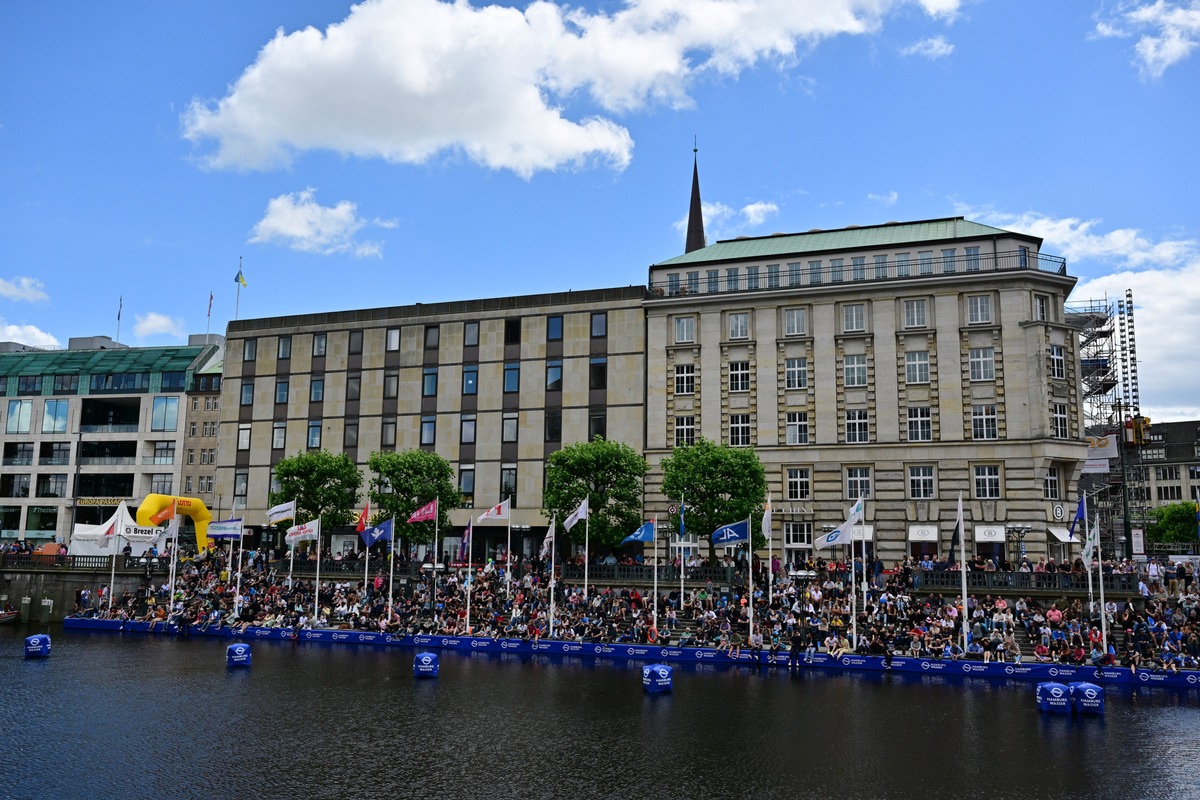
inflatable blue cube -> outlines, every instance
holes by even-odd
[[[413,667],[414,677],[421,678],[432,678],[438,676],[439,668],[439,658],[437,654],[432,652],[422,652],[416,654]]]
[[[1036,687],[1037,708],[1043,712],[1058,714],[1071,714],[1071,705],[1069,688],[1064,684],[1057,682],[1039,682]]]
[[[1098,685],[1087,682],[1071,682],[1069,686],[1070,701],[1074,711],[1078,714],[1104,715],[1104,689]]]
[[[250,667],[252,660],[251,647],[247,644],[239,643],[227,646],[226,659],[227,667]]]
[[[30,636],[25,639],[25,658],[45,658],[49,657],[51,649],[51,639],[49,635],[43,634],[39,634]]]
[[[642,667],[642,684],[645,692],[654,694],[671,692],[673,687],[673,667],[665,664],[653,664]]]

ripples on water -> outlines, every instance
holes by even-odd
[[[23,661],[21,629],[0,633],[0,671],[5,689],[1,796],[19,798],[629,798],[1036,798],[1164,798],[1200,798],[1198,692],[1109,691],[1106,718],[1078,720],[1038,714],[1031,684],[949,681],[943,678],[800,673],[744,666],[677,668],[673,695],[644,696],[637,665],[593,659],[442,653],[440,678],[414,681],[411,649],[386,650],[356,646],[254,642],[251,670],[225,669],[225,641],[53,631],[53,651],[47,661]]]

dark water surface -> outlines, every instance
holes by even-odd
[[[226,641],[72,632],[52,627],[53,653],[47,661],[23,660],[23,637],[37,631],[10,627],[1,632],[0,796],[16,798],[622,798],[1092,798],[1200,798],[1200,691],[1109,690],[1105,719],[1052,718],[1036,712],[1033,684],[940,678],[802,673],[745,666],[676,669],[673,695],[644,696],[638,664],[589,659],[442,653],[440,678],[413,680],[413,650],[255,641],[251,670],[226,670]]]

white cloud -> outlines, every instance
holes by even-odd
[[[688,107],[688,85],[707,73],[734,78],[744,69],[764,63],[782,67],[795,63],[799,53],[829,37],[874,33],[890,11],[916,3],[933,18],[952,18],[962,0],[626,0],[614,11],[592,11],[545,1],[531,3],[524,9],[422,0],[367,0],[353,7],[346,19],[321,31],[311,27],[289,33],[278,31],[220,100],[195,99],[182,117],[184,135],[193,142],[215,145],[203,160],[214,168],[265,169],[288,164],[296,153],[316,148],[398,163],[422,163],[441,153],[461,153],[479,164],[528,177],[537,171],[598,161],[620,170],[632,159],[633,141],[627,129],[609,117],[650,106]]]
[[[1155,2],[1120,3],[1115,18],[1098,20],[1095,27],[1095,35],[1102,38],[1122,38],[1139,37],[1134,47],[1135,61],[1143,75],[1155,79],[1160,78],[1168,68],[1187,58],[1200,42],[1200,0],[1155,0]]]
[[[768,202],[756,202],[744,206],[741,210],[741,214],[749,225],[754,226],[761,225],[767,218],[778,214],[779,209],[776,204]]]
[[[893,190],[886,194],[876,194],[872,193],[867,195],[868,199],[886,206],[894,205],[898,200],[898,192]]]
[[[738,235],[744,235],[747,228],[757,227],[779,212],[778,206],[772,202],[756,201],[738,208],[719,202],[710,202],[702,203],[702,213],[707,241],[711,243],[718,240],[732,238]],[[688,219],[686,215],[674,223],[673,227],[678,231],[681,237],[686,234]]]
[[[1200,242],[1193,239],[1156,239],[1137,229],[1102,230],[1102,221],[1051,217],[1034,212],[1007,214],[984,211],[967,215],[984,223],[1043,237],[1043,252],[1067,257],[1069,275],[1082,276],[1069,301],[1107,300],[1113,303],[1125,297],[1126,289],[1133,292],[1138,374],[1142,411],[1153,419],[1171,420],[1200,419],[1200,370],[1180,369],[1181,359],[1193,350],[1196,331],[1200,329]]]
[[[382,245],[376,242],[355,242],[355,236],[367,223],[358,217],[356,203],[344,200],[331,207],[322,206],[314,200],[315,190],[310,187],[300,192],[284,194],[270,200],[264,217],[255,226],[250,242],[282,245],[298,251],[322,254],[328,254],[348,252],[360,257],[378,257],[382,251]]]
[[[50,299],[43,289],[42,281],[29,277],[18,277],[11,281],[0,278],[0,297],[21,301],[36,302]]]
[[[7,324],[0,322],[0,341],[15,342],[33,347],[46,348],[56,348],[62,346],[57,338],[33,325]]]
[[[947,57],[954,52],[955,47],[941,35],[923,39],[907,47],[901,49],[900,54],[906,56],[919,56],[932,60]]]
[[[166,315],[155,312],[147,312],[149,313],[136,315],[134,329],[135,336],[140,339],[156,336],[163,336],[180,337],[184,336],[185,327],[182,320],[172,318]]]

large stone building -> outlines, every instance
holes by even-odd
[[[186,392],[195,374],[219,353],[219,336],[192,337],[188,346],[132,348],[102,336],[70,339],[66,350],[12,349],[0,353],[0,393],[3,397],[3,459],[0,465],[0,528],[5,539],[68,541],[72,523],[97,524],[109,518],[122,499],[135,508],[147,493],[173,494],[179,489],[180,459],[186,428]]]

